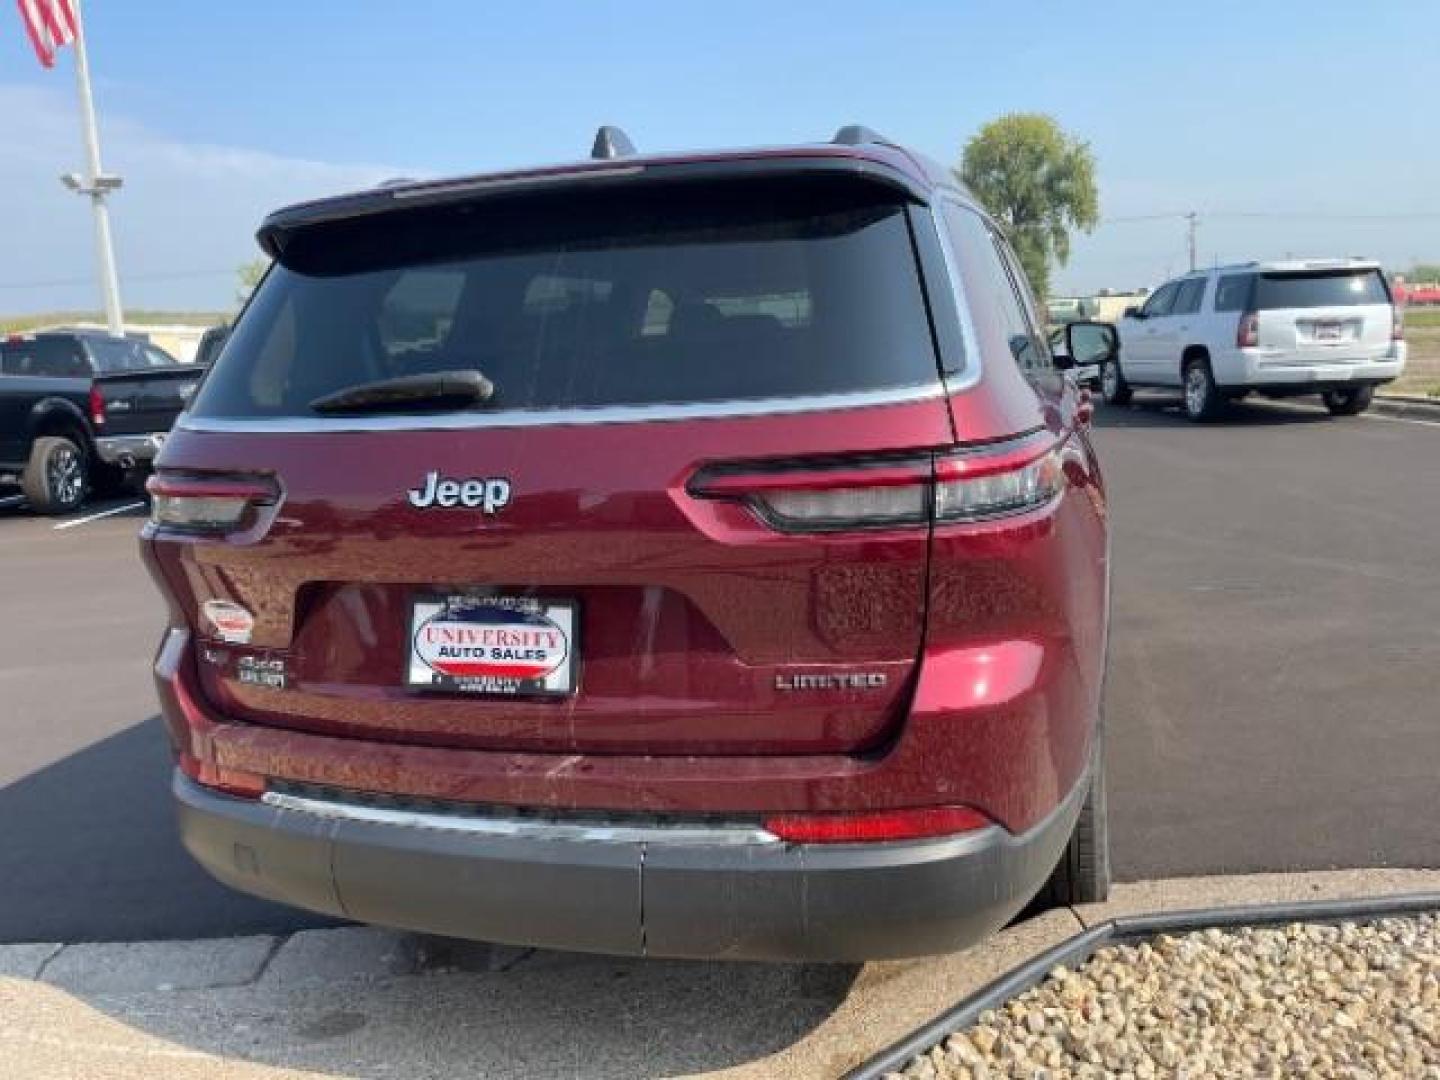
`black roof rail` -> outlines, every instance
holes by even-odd
[[[633,156],[637,153],[634,144],[625,132],[617,126],[605,125],[598,128],[591,152],[590,158],[604,160]]]
[[[860,124],[849,124],[839,128],[831,142],[838,145],[858,145],[866,143],[873,143],[888,144],[889,140],[872,129]]]
[[[417,178],[405,176],[395,176],[383,180],[375,185],[378,188],[385,189],[408,185],[417,182]]]

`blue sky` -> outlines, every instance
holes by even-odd
[[[858,120],[948,163],[983,122],[1006,111],[1046,111],[1095,149],[1103,214],[1111,219],[1199,210],[1201,261],[1307,254],[1372,254],[1397,267],[1440,256],[1440,9],[1433,1],[1035,4],[960,2],[870,3],[728,0],[724,4],[329,0],[203,4],[188,0],[84,0],[106,164],[128,183],[113,205],[124,300],[134,307],[226,306],[234,292],[233,266],[254,255],[253,226],[271,206],[396,175],[434,175],[583,157],[598,123],[621,123],[644,150],[809,141]],[[82,160],[70,54],[48,73],[33,60],[12,4],[0,16],[0,313],[95,305],[89,211],[55,180]],[[1106,221],[1055,275],[1057,291],[1147,285],[1185,267],[1183,220]]]

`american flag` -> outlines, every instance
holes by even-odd
[[[60,48],[74,42],[78,34],[78,20],[72,0],[16,0],[32,45],[41,64],[47,68],[53,67],[56,51]]]

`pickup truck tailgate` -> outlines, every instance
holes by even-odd
[[[96,424],[97,434],[111,436],[168,432],[179,414],[189,402],[204,374],[204,369],[191,365],[99,374],[93,382],[102,406],[103,421]]]

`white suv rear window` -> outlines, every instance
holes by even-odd
[[[1379,269],[1316,271],[1256,274],[1250,309],[1265,310],[1390,304],[1390,296]]]

